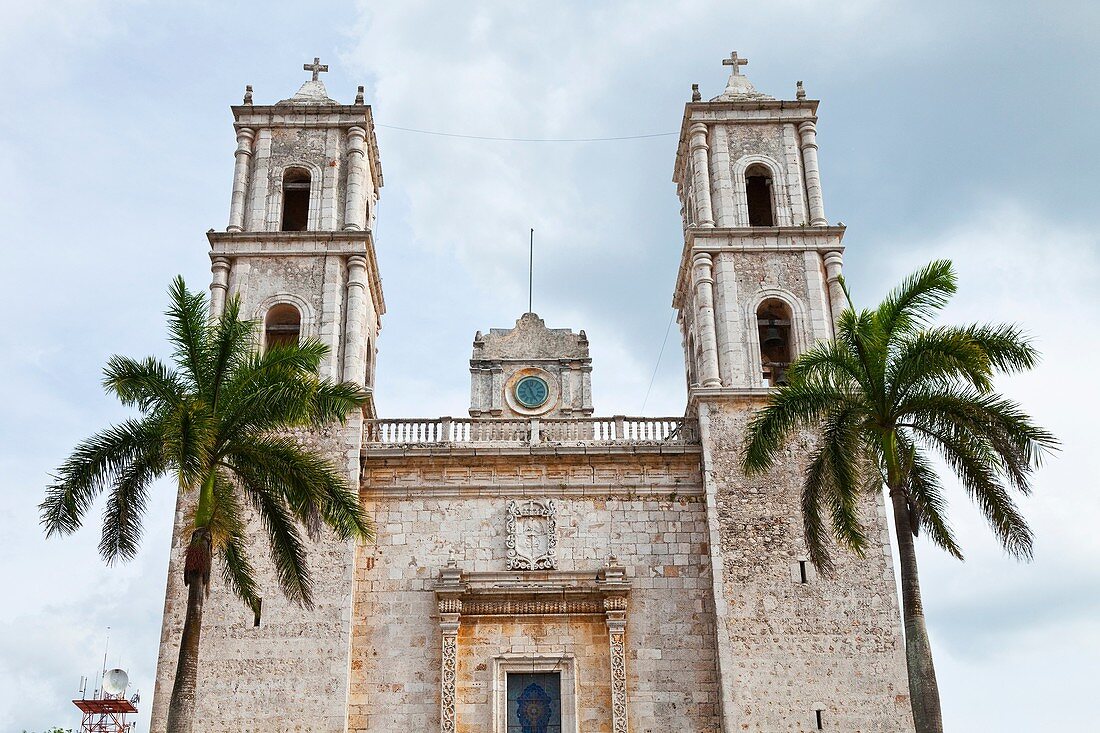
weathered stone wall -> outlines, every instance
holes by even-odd
[[[836,573],[831,577],[820,577],[807,562],[807,582],[801,582],[799,562],[808,560],[801,521],[800,496],[804,469],[812,446],[806,435],[794,441],[767,475],[745,479],[738,465],[742,435],[750,413],[763,404],[761,399],[729,398],[709,401],[700,406],[708,508],[712,510],[711,541],[720,570],[715,579],[720,665],[726,693],[727,719],[737,730],[762,732],[816,730],[816,710],[822,710],[824,730],[894,733],[912,730],[904,652],[886,516],[881,501],[868,497],[864,515],[872,545],[864,558],[836,549]]]
[[[631,581],[626,643],[631,729],[635,733],[678,731],[716,733],[718,694],[707,524],[698,481],[698,454],[666,460],[677,478],[667,477],[662,488],[655,479],[657,460],[613,461],[591,457],[514,459],[479,466],[476,457],[446,462],[425,458],[426,471],[405,459],[400,467],[367,458],[364,471],[364,499],[380,530],[377,545],[359,549],[356,573],[349,731],[438,730],[441,657],[441,638],[434,586],[440,569],[453,557],[466,573],[505,570],[505,512],[509,499],[538,496],[556,499],[558,570],[597,572],[614,551]],[[610,667],[607,629],[603,614],[588,616],[465,617],[459,631],[458,731],[492,731],[490,699],[492,658],[506,652],[574,655],[579,683],[580,731],[610,731]],[[425,477],[452,477],[448,486]],[[684,474],[696,476],[694,483],[683,482]],[[419,486],[407,480],[418,476]]]
[[[212,733],[285,733],[304,731],[335,733],[345,730],[348,678],[354,547],[327,534],[308,544],[308,561],[314,583],[314,607],[306,609],[287,601],[278,586],[263,526],[253,517],[248,524],[252,538],[250,552],[263,598],[260,626],[254,626],[254,612],[228,590],[219,577],[220,567],[215,563],[210,593],[204,605],[198,682],[196,692],[196,730]],[[169,569],[151,727],[153,733],[165,730],[167,708],[174,679],[187,598],[182,576],[183,555],[190,538],[192,495],[182,496],[177,511]],[[358,475],[358,446],[362,429],[357,418],[342,429],[334,428],[321,435],[304,436],[302,441],[328,454],[334,462],[346,466],[355,481]]]

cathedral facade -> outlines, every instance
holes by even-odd
[[[346,469],[378,531],[371,545],[321,540],[310,546],[316,603],[306,610],[284,601],[271,580],[259,614],[217,586],[205,606],[195,724],[207,732],[716,733],[832,730],[863,733],[912,732],[900,619],[884,507],[870,498],[864,513],[880,545],[863,559],[838,553],[836,574],[819,577],[808,560],[801,529],[800,486],[811,443],[805,436],[768,475],[746,479],[738,467],[744,427],[799,352],[830,336],[845,301],[840,282],[844,228],[825,217],[816,141],[817,104],[798,86],[795,100],[778,100],[754,89],[734,52],[726,90],[706,102],[696,90],[685,108],[673,175],[683,214],[682,256],[672,300],[683,339],[688,396],[683,414],[669,417],[599,416],[594,412],[588,336],[524,313],[512,327],[478,331],[473,342],[469,417],[379,418],[372,408],[310,441]],[[311,79],[292,97],[270,106],[253,105],[251,91],[233,111],[237,142],[229,226],[208,236],[212,266],[211,303],[216,315],[230,295],[240,296],[243,312],[262,322],[264,343],[315,336],[332,348],[321,376],[372,386],[384,304],[372,233],[383,179],[371,111],[361,92],[349,106],[329,98],[314,60]],[[181,567],[188,497],[180,496],[169,574],[151,730],[163,732],[185,605]]]

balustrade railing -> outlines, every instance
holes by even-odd
[[[418,445],[449,444],[454,445],[488,443],[505,444],[677,444],[690,445],[699,443],[697,420],[680,417],[637,417],[616,416],[585,418],[543,418],[513,419],[499,418],[375,419],[365,421],[364,443],[374,445]]]

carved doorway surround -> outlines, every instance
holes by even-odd
[[[546,571],[517,574],[513,572],[462,572],[453,561],[441,571],[435,588],[438,604],[442,645],[440,705],[441,733],[457,733],[458,653],[458,634],[463,616],[604,616],[609,632],[611,730],[615,733],[628,733],[628,695],[626,665],[626,629],[630,586],[623,567],[613,558],[606,567],[597,572]],[[526,672],[545,664],[547,670],[562,671],[562,733],[576,733],[576,670],[572,655],[514,655],[504,651],[493,659],[494,733],[506,733],[501,725],[505,676],[512,665]],[[566,708],[567,690],[571,700],[569,717]],[[568,675],[562,665],[568,659]]]

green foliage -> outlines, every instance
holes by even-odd
[[[99,550],[109,564],[134,557],[139,545],[149,488],[155,479],[171,474],[183,492],[197,494],[192,520],[195,529],[209,532],[224,582],[240,598],[255,608],[259,595],[248,553],[243,508],[249,505],[260,515],[280,584],[289,599],[309,606],[312,586],[301,532],[313,538],[326,525],[341,539],[373,537],[372,525],[359,506],[357,490],[348,486],[341,469],[287,436],[287,431],[319,429],[341,421],[364,405],[368,396],[354,383],[335,383],[319,378],[318,369],[330,351],[316,340],[258,350],[257,324],[241,318],[239,300],[231,298],[218,319],[208,318],[208,304],[202,292],[192,293],[178,277],[170,289],[171,306],[166,314],[173,353],[170,365],[151,357],[139,360],[113,355],[104,371],[103,387],[140,415],[100,432],[81,442],[60,468],[39,509],[47,536],[76,532],[98,495],[107,491]]]
[[[743,469],[751,475],[768,470],[794,431],[811,428],[819,439],[805,478],[802,500],[805,534],[813,563],[824,571],[832,568],[829,538],[861,555],[869,543],[857,511],[860,494],[888,489],[905,497],[914,533],[922,530],[936,544],[961,560],[962,554],[947,521],[947,502],[930,456],[941,457],[982,512],[1006,551],[1020,559],[1032,557],[1032,534],[1012,499],[1012,493],[1029,494],[1031,474],[1047,453],[1058,448],[1056,438],[1032,422],[1018,404],[993,392],[995,374],[1031,369],[1039,358],[1029,338],[1015,325],[932,326],[935,317],[956,291],[956,280],[950,261],[938,260],[912,274],[874,310],[846,309],[838,319],[835,339],[817,344],[797,359],[788,373],[789,384],[778,388],[751,421],[742,457]]]

